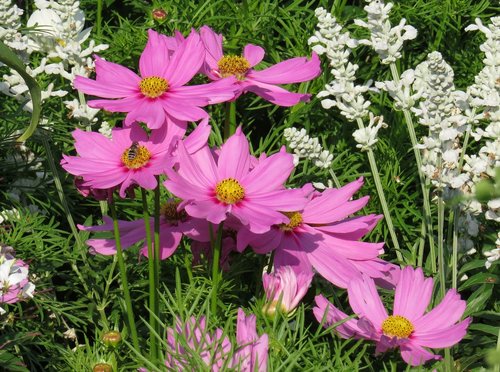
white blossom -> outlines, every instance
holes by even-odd
[[[366,39],[359,40],[360,44],[368,45],[372,47],[380,57],[382,64],[389,64],[394,62],[401,57],[400,51],[403,45],[404,41],[415,39],[417,35],[417,31],[412,25],[406,25],[406,19],[403,18],[397,26],[392,27],[389,18],[389,13],[393,6],[393,3],[386,4],[381,0],[365,0],[369,3],[364,8],[368,17],[367,22],[360,20],[354,20],[355,24],[370,31],[370,40]]]
[[[300,159],[304,158],[312,160],[317,167],[328,169],[330,167],[334,156],[327,150],[323,150],[318,138],[315,137],[311,138],[307,133],[305,129],[298,130],[293,127],[284,129],[284,135],[285,139],[288,143],[288,145],[294,152],[294,164],[297,165]]]
[[[362,151],[366,151],[372,147],[378,140],[378,132],[380,128],[386,128],[387,124],[383,122],[383,116],[375,117],[370,111],[369,117],[370,117],[368,126],[357,130],[353,133],[353,137],[357,143],[356,147],[360,148]]]

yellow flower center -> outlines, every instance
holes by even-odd
[[[222,57],[218,62],[218,69],[221,76],[225,78],[233,75],[239,80],[244,80],[246,72],[250,69],[250,64],[247,59],[241,56],[228,55]]]
[[[399,338],[408,338],[414,330],[413,324],[406,318],[402,316],[398,315],[392,315],[383,321],[382,326],[382,330],[384,334],[391,337],[395,336]]]
[[[165,204],[161,207],[160,212],[167,222],[172,223],[176,223],[180,221],[184,221],[187,217],[187,214],[183,208],[180,212],[177,209],[180,203],[179,201],[170,200]]]
[[[302,216],[300,212],[281,212],[285,215],[290,219],[289,223],[285,224],[281,224],[280,223],[279,228],[284,231],[293,231],[296,227],[300,226],[303,221],[303,220]]]
[[[234,204],[242,200],[245,195],[245,191],[241,185],[236,179],[232,178],[228,178],[218,182],[215,188],[215,193],[218,200],[224,203],[229,204]]]
[[[150,158],[151,158],[151,154],[147,148],[138,144],[137,142],[133,142],[130,148],[126,149],[122,155],[121,159],[123,163],[127,168],[132,169],[137,169],[142,167],[147,164]]]
[[[159,97],[168,90],[169,86],[167,80],[163,78],[155,76],[151,76],[143,79],[142,80],[139,85],[141,91],[144,96],[151,98],[155,98]]]

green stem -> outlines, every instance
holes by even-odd
[[[129,290],[125,264],[121,245],[119,228],[114,201],[112,199],[110,202],[110,210],[112,215],[116,248],[117,254],[116,253],[120,273],[126,307],[126,313],[128,321],[129,330],[131,335],[133,344],[135,349],[139,351],[139,342],[134,317],[132,304]]]
[[[97,0],[97,5],[96,24],[96,33],[98,37],[101,37],[102,33],[102,16],[103,4],[103,0]]]
[[[423,164],[420,152],[417,147],[418,143],[416,135],[415,128],[410,111],[408,110],[403,110],[404,115],[414,154],[416,160],[418,173],[423,196],[424,212],[424,220],[426,225],[425,230],[429,239],[431,262],[431,268],[434,274],[436,271],[435,245],[432,224],[432,218],[429,191],[429,184],[424,175],[422,169]],[[400,80],[398,71],[395,63],[391,63],[390,66],[392,77],[396,85],[398,84]]]
[[[234,101],[230,102],[226,102],[225,105],[225,118],[224,135],[224,139],[228,139],[231,135],[235,133],[236,129],[236,103],[237,102]]]
[[[387,224],[393,245],[396,250],[398,261],[403,262],[403,258],[400,249],[399,242],[398,242],[393,223],[386,200],[378,169],[375,161],[375,157],[373,152],[370,147],[367,152],[371,170],[374,180],[378,195],[382,208],[385,220]],[[360,129],[364,129],[364,126],[362,120],[358,118],[357,121],[358,126]]]
[[[445,205],[440,190],[440,194],[437,201],[438,205],[438,266],[440,285],[440,293],[442,299],[445,294],[445,263],[444,240],[444,229]]]
[[[160,227],[160,181],[159,176],[156,176],[158,186],[155,188],[154,195],[154,246],[155,278],[155,284],[156,306],[154,309],[154,313],[159,317],[159,298],[158,291],[160,287]],[[160,332],[159,323],[157,323],[157,327],[156,332],[158,333]]]
[[[156,319],[154,311],[156,304],[157,295],[156,297],[155,277],[154,256],[152,239],[151,228],[151,223],[149,214],[146,189],[141,188],[141,192],[143,208],[143,216],[144,220],[148,253],[148,269],[149,273],[148,277],[149,283],[149,324],[151,328],[150,335],[150,358],[154,363],[157,359],[157,345],[155,336],[153,330],[156,330]]]
[[[213,245],[212,246],[213,250],[212,261],[212,283],[213,283],[211,303],[211,312],[214,316],[216,314],[217,308],[218,291],[220,275],[219,264],[221,254],[222,246],[222,242],[223,222],[218,225],[217,236]],[[213,236],[212,227],[214,226],[210,223],[211,236]]]
[[[499,331],[497,339],[497,343],[496,348],[497,354],[500,354],[500,328]],[[497,360],[494,367],[494,372],[500,372],[500,361]]]
[[[331,168],[330,167],[329,172],[336,187],[337,188],[341,188],[341,185],[337,177]]]

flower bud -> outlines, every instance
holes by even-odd
[[[106,332],[102,337],[103,342],[106,346],[111,347],[117,347],[117,345],[121,342],[122,338],[120,332],[115,330],[111,330],[113,331]]]
[[[157,21],[163,21],[165,20],[167,16],[167,12],[164,10],[160,8],[157,8],[153,10],[151,14],[152,14],[153,19]]]
[[[113,372],[113,368],[110,364],[106,363],[97,363],[93,368],[93,372]]]

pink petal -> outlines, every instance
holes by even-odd
[[[382,322],[388,317],[387,312],[383,305],[375,287],[373,280],[364,274],[361,278],[357,278],[351,281],[348,286],[348,293],[350,306],[358,316],[362,316],[369,319],[376,329],[381,329]]]
[[[435,355],[429,351],[419,346],[412,343],[409,343],[401,346],[401,354],[404,361],[408,364],[414,366],[418,366],[423,364],[430,360],[440,360],[443,358],[439,355]]]
[[[175,87],[182,86],[189,82],[198,71],[203,63],[205,55],[205,51],[199,35],[193,30],[190,34],[179,46],[173,54],[164,76],[168,81],[170,86]]]
[[[301,249],[293,239],[288,239],[288,244],[282,244],[282,246],[287,248],[277,248],[275,251],[275,255],[274,260],[275,270],[277,270],[281,267],[286,266],[291,266],[294,271],[298,274],[302,273],[310,275],[309,274],[313,273],[311,264],[306,253]]]
[[[91,100],[87,102],[88,106],[94,108],[101,108],[111,112],[128,112],[134,107],[138,105],[143,101],[144,97],[137,95],[136,96],[132,96],[121,99],[111,100]]]
[[[263,195],[254,195],[248,192],[248,197],[255,203],[271,208],[275,210],[284,211],[290,211],[290,212],[302,210],[304,206],[307,202],[307,200],[304,196],[302,189],[286,189],[272,192],[268,192]]]
[[[211,69],[216,69],[218,66],[218,61],[223,57],[222,42],[223,36],[220,34],[215,33],[210,27],[206,26],[200,27],[200,33],[201,39],[205,47],[206,51],[205,60],[208,65]]]
[[[310,60],[305,57],[298,57],[287,60],[260,71],[251,70],[252,71],[249,77],[253,80],[269,84],[282,84],[297,83],[311,80],[319,76],[321,72],[320,59],[314,51]]]
[[[222,145],[218,161],[218,167],[220,179],[233,178],[238,180],[248,173],[250,165],[250,157],[248,140],[241,130],[239,126],[234,135],[233,135]]]
[[[449,289],[442,301],[432,310],[418,319],[413,320],[414,327],[420,331],[425,331],[435,329],[444,329],[449,327],[458,321],[462,316],[466,308],[466,302],[461,299],[459,294],[453,289]]]
[[[378,215],[370,214],[372,215],[354,217],[345,219],[339,222],[336,222],[330,225],[315,226],[316,229],[322,232],[330,234],[336,237],[348,240],[358,240],[373,230],[379,220],[383,218],[383,215]],[[303,221],[309,223],[307,219]]]
[[[164,125],[165,121],[165,113],[163,108],[161,104],[158,100],[145,98],[140,104],[136,106],[128,113],[124,122],[126,125],[130,125],[136,122],[143,122],[147,124],[148,128],[152,129],[156,129],[160,128]]]
[[[206,84],[177,87],[169,91],[169,95],[178,99],[186,100],[192,104],[203,107],[209,104],[214,104],[228,101],[233,99],[238,91],[239,92],[241,88],[236,83],[236,78],[233,76]]]
[[[244,48],[243,53],[243,57],[248,60],[249,64],[250,62],[250,67],[254,67],[256,65],[261,62],[265,54],[265,52],[263,48],[262,47],[250,44],[247,44]]]
[[[211,132],[211,127],[208,123],[208,118],[202,120],[198,126],[184,139],[184,144],[186,149],[188,153],[193,153],[199,150],[207,144],[208,139]],[[178,137],[182,138],[183,134]]]
[[[204,218],[210,222],[214,224],[219,224],[227,218],[228,207],[221,203],[217,203],[212,200],[208,200],[202,201],[196,200],[198,201],[192,203],[185,206],[186,211],[190,216],[198,218]]]
[[[194,105],[190,102],[186,100],[181,100],[168,95],[160,98],[159,101],[168,115],[182,121],[197,121],[208,117],[208,113],[202,109]]]
[[[423,346],[434,348],[447,348],[456,344],[465,337],[468,327],[473,319],[467,317],[465,320],[447,328],[430,329],[423,331],[416,329],[411,336],[414,343]]]
[[[241,224],[248,226],[249,230],[255,233],[260,234],[269,231],[272,225],[282,223],[288,219],[281,213],[251,202],[242,202],[232,206],[231,213],[243,223]]]
[[[276,105],[281,106],[288,107],[293,106],[301,102],[309,102],[311,94],[292,93],[287,90],[274,85],[263,83],[256,80],[251,80],[247,78],[245,81],[246,82],[245,86],[244,91],[252,92],[266,100]]]
[[[412,267],[408,266],[402,270],[399,282],[396,288],[394,302],[394,315],[399,315],[403,316],[411,321],[415,320],[423,315],[431,299],[433,287],[433,282],[432,278],[425,279],[421,268],[413,269]]]
[[[169,66],[169,55],[167,45],[164,36],[149,28],[148,33],[148,40],[145,48],[140,56],[139,67],[142,78],[154,76],[159,77],[164,77],[167,66]]]
[[[277,228],[273,227],[268,232],[261,234],[257,234],[253,233],[245,227],[241,227],[238,231],[237,236],[237,251],[242,252],[247,246],[251,246],[257,253],[261,254],[265,254],[275,249],[280,244],[283,233]]]
[[[130,87],[134,83],[129,80],[120,80],[113,83],[94,80],[80,76],[76,76],[73,83],[74,83],[75,88],[82,92],[87,94],[104,98],[119,98],[126,97],[138,94],[139,90],[139,86]]]

